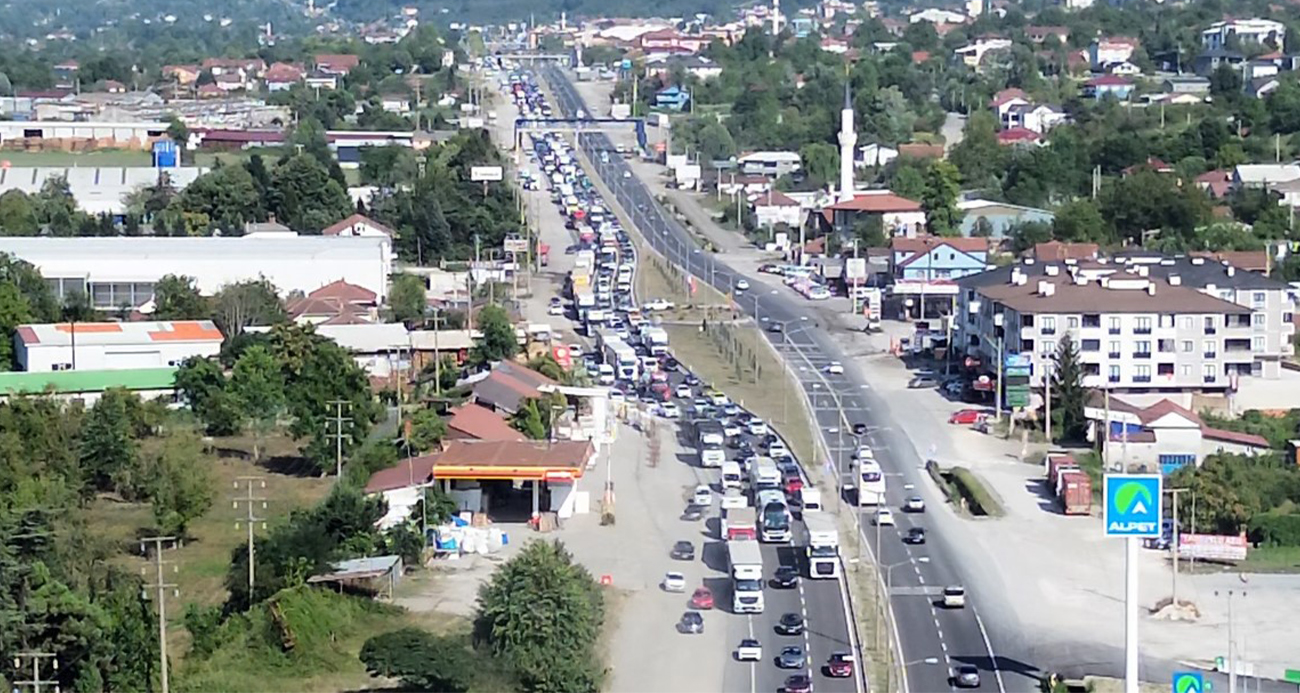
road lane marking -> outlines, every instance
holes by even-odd
[[[1003,678],[998,663],[997,658],[993,650],[989,637],[982,621],[977,612],[974,612],[975,619],[989,655],[991,664],[998,684],[998,689],[1000,693],[1005,693],[1005,688]]]
[[[756,693],[756,671],[758,662],[750,662],[750,693]],[[746,615],[750,640],[754,638],[753,615]]]

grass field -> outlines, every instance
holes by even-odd
[[[1249,550],[1246,560],[1233,569],[1245,572],[1280,573],[1293,573],[1300,572],[1300,547],[1262,547]]]
[[[44,151],[40,152],[12,151],[0,152],[0,165],[6,164],[13,167],[119,167],[152,166],[151,155],[147,152],[131,150],[105,149],[79,153],[74,152]]]

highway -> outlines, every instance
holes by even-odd
[[[912,526],[922,526],[943,500],[932,489],[915,444],[897,431],[887,404],[854,369],[828,335],[806,322],[807,305],[785,292],[772,292],[739,302],[741,309],[764,320],[789,325],[781,341],[772,340],[794,370],[813,407],[824,441],[840,471],[850,470],[849,457],[857,445],[844,429],[846,422],[867,424],[866,437],[887,475],[889,505],[897,509],[908,495],[922,495],[932,511],[913,516],[896,513],[899,526],[881,528],[878,541],[868,513],[861,517],[865,542],[890,580],[893,629],[889,630],[903,653],[905,679],[899,689],[924,693],[951,689],[950,668],[967,663],[980,668],[983,689],[1006,691],[1037,690],[1032,665],[992,655],[995,647],[1010,641],[1020,650],[1021,639],[983,622],[979,603],[1005,597],[970,592],[966,609],[945,610],[934,605],[944,585],[971,583],[971,570],[979,571],[982,586],[998,582],[987,566],[959,564],[958,553],[941,532],[930,532],[928,544],[914,547],[903,544],[899,536]],[[633,224],[656,250],[725,293],[742,276],[717,258],[697,248],[689,233],[659,207],[650,192],[618,155],[602,161],[598,154],[614,147],[602,132],[579,133],[579,143],[603,182]],[[838,595],[814,581],[804,581],[812,629],[818,629],[815,620],[832,619],[842,611]],[[589,112],[566,75],[553,65],[540,68],[560,109],[571,116],[579,109]],[[768,590],[771,605],[756,623],[776,620],[783,609],[778,591]],[[845,375],[826,375],[821,370],[832,361],[842,361],[846,367]],[[835,690],[825,680],[817,679],[816,690]],[[757,690],[777,690],[764,680]],[[870,617],[859,613],[860,622]],[[825,651],[813,655],[824,659]]]

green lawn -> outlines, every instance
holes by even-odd
[[[1255,549],[1251,549],[1248,553],[1247,559],[1238,566],[1242,572],[1287,573],[1300,572],[1300,547],[1262,547]]]
[[[8,166],[17,167],[107,167],[150,166],[152,162],[151,156],[148,152],[132,150],[106,149],[84,152],[40,151],[42,152],[10,151],[0,152],[0,162]]]

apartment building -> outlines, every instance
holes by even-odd
[[[1254,17],[1253,19],[1238,19],[1216,22],[1201,32],[1203,46],[1209,50],[1225,48],[1233,37],[1244,43],[1270,44],[1278,48],[1282,47],[1285,41],[1286,27],[1282,22]]]
[[[1008,355],[1028,355],[1031,367],[1030,387],[1040,387],[1062,337],[1069,334],[1079,350],[1087,387],[1106,387],[1116,393],[1172,395],[1191,393],[1223,394],[1241,377],[1278,377],[1281,356],[1291,354],[1289,322],[1294,301],[1286,286],[1257,275],[1194,259],[1159,258],[1153,263],[1098,261],[1043,263],[1028,257],[1020,262],[959,280],[958,308],[954,343],[992,370]]]

